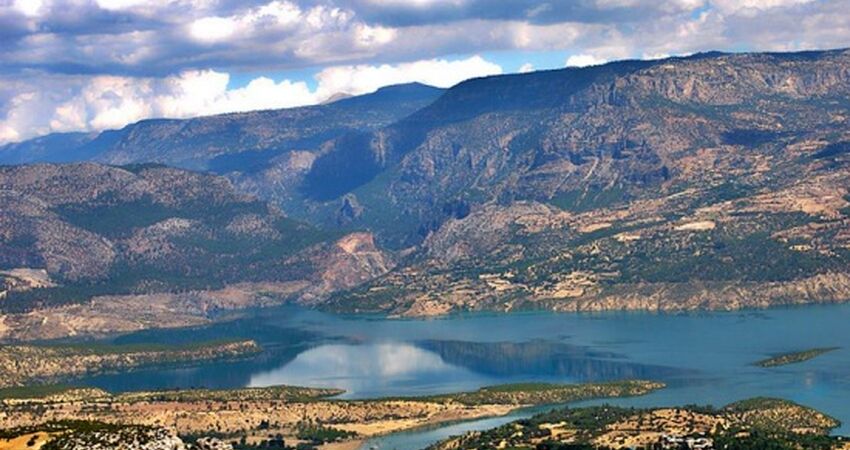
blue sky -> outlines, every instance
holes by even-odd
[[[257,109],[292,107],[319,103],[338,93],[363,94],[389,84],[417,81],[447,87],[470,77],[594,64],[625,58],[656,58],[705,51],[785,51],[849,47],[850,39],[850,0],[302,0],[0,0],[0,144],[54,132],[103,130],[151,117],[185,117]]]
[[[526,52],[522,51],[503,51],[483,52],[478,55],[502,67],[506,73],[513,73],[520,72],[527,64],[531,64],[534,70],[543,70],[563,68],[568,58],[576,54],[564,50]],[[286,79],[304,81],[312,90],[316,89],[318,84],[315,76],[325,68],[321,66],[315,66],[296,70],[232,72],[228,88],[233,89],[244,87],[252,80],[262,76],[266,76],[278,82]],[[453,54],[442,56],[449,60],[461,60],[475,55],[470,54]]]

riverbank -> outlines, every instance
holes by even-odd
[[[722,408],[695,406],[638,409],[607,406],[557,409],[487,430],[471,432],[450,438],[429,447],[428,450],[471,450],[485,448],[509,448],[518,450],[571,448],[580,449],[618,449],[641,448],[678,449],[749,448],[796,449],[846,449],[845,438],[829,437],[829,432],[840,424],[837,420],[813,409],[780,399],[757,398],[733,403]]]
[[[470,392],[423,397],[404,397],[363,400],[341,400],[330,398],[342,391],[282,386],[267,388],[224,390],[199,390],[140,392],[113,395],[98,389],[68,390],[41,397],[21,398],[1,400],[0,427],[6,429],[74,419],[117,424],[167,427],[182,436],[213,436],[229,441],[255,442],[278,434],[286,441],[309,441],[318,444],[361,441],[369,437],[451,422],[505,415],[519,408],[542,404],[558,404],[590,399],[643,395],[664,387],[661,383],[646,381],[624,381],[622,382],[574,385],[546,384],[529,384],[496,386]]]
[[[70,378],[155,365],[186,364],[195,362],[242,358],[259,353],[261,348],[254,340],[241,340],[200,343],[180,346],[144,345],[12,345],[0,346],[0,398],[3,398],[3,389],[36,384],[53,383]]]

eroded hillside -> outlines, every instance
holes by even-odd
[[[81,164],[0,167],[0,192],[4,206],[0,211],[0,266],[4,289],[1,308],[4,313],[28,313],[1,317],[0,335],[9,330],[36,332],[43,325],[74,334],[73,324],[88,317],[96,322],[111,322],[113,328],[129,321],[129,330],[149,322],[166,323],[182,316],[201,316],[210,311],[320,296],[337,289],[351,288],[394,267],[391,256],[377,248],[368,232],[349,235],[320,231],[311,226],[286,217],[280,209],[236,191],[226,178],[153,165],[117,167],[85,163]],[[151,314],[161,307],[164,319],[133,320]],[[54,335],[46,329],[41,337]],[[86,330],[88,325],[79,323],[79,329]],[[68,320],[59,319],[68,312]],[[104,332],[111,327],[103,323]]]

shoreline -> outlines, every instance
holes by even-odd
[[[0,314],[0,345],[19,345],[23,346],[57,342],[61,344],[79,341],[84,344],[91,340],[102,340],[144,331],[161,329],[174,330],[188,330],[222,324],[245,318],[258,311],[265,311],[283,308],[293,308],[333,316],[367,320],[410,321],[453,320],[470,318],[553,314],[569,316],[582,316],[595,317],[632,315],[671,316],[683,316],[687,317],[718,314],[748,314],[801,309],[806,308],[850,307],[850,298],[843,301],[792,302],[762,306],[744,306],[736,308],[699,308],[677,309],[627,308],[615,308],[576,310],[564,308],[528,307],[508,310],[488,309],[466,310],[455,310],[437,315],[417,315],[413,316],[371,311],[358,312],[340,311],[319,307],[311,307],[288,302],[243,307],[223,310],[215,316],[191,316],[196,320],[179,324],[168,323],[164,326],[143,326],[137,322],[133,328],[81,331],[63,335],[47,335],[47,339],[43,336],[9,338],[20,332],[15,329],[26,328],[30,325],[20,322],[20,316],[29,316],[28,322],[35,318],[46,323],[60,320],[69,313],[61,308],[79,308],[86,305],[74,305],[66,307],[43,309],[24,314]],[[109,317],[97,317],[97,322],[107,322]],[[54,317],[49,314],[59,314]]]
[[[165,426],[175,430],[178,435],[202,436],[211,430],[228,439],[236,439],[240,436],[257,437],[276,433],[289,437],[302,435],[305,425],[342,434],[345,442],[353,440],[361,441],[398,432],[508,415],[522,408],[547,404],[566,404],[583,400],[644,395],[666,387],[661,383],[634,380],[608,383],[499,385],[473,391],[433,396],[349,400],[333,398],[339,391],[284,386],[227,390],[196,390],[140,392],[113,395],[98,389],[78,390],[72,389],[43,397],[0,400],[6,414],[0,415],[0,429],[29,426],[70,419],[112,423],[126,425]]]

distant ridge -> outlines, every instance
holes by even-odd
[[[369,130],[389,124],[423,107],[441,95],[444,90],[416,83],[388,86],[369,94],[336,98],[333,102],[318,105],[283,109],[229,113],[186,119],[153,118],[140,121],[116,130],[108,130],[98,133],[56,133],[21,142],[0,146],[0,164],[22,164],[38,162],[72,162],[93,160],[114,164],[124,164],[142,162],[159,162],[191,169],[207,169],[210,160],[221,154],[312,147],[335,136],[354,130]]]

